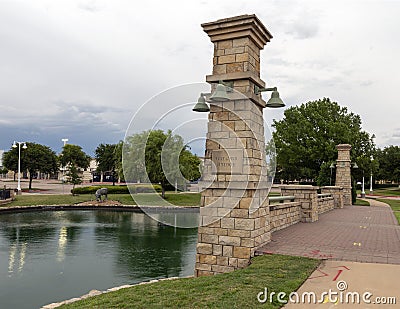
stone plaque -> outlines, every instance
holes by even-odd
[[[242,174],[243,166],[243,150],[239,149],[226,151],[222,149],[220,150],[213,150],[212,155],[212,160],[216,167],[217,174]]]

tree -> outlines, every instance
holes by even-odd
[[[18,149],[14,148],[11,148],[11,149],[3,154],[3,165],[9,170],[13,171],[14,173],[14,181],[17,179],[15,179],[17,172],[18,174]]]
[[[73,196],[74,194],[74,190],[76,185],[78,185],[82,183],[82,177],[79,176],[78,169],[73,163],[68,169],[67,173],[66,174],[67,178],[67,182],[72,184],[73,186],[72,190],[71,191]]]
[[[171,131],[165,133],[161,130],[150,130],[127,137],[124,146],[123,157],[125,177],[127,181],[131,182],[138,181],[145,182],[160,183],[162,187],[162,197],[165,198],[165,191],[167,186],[177,183],[179,187],[183,188],[188,180],[198,179],[200,176],[199,165],[201,160],[196,156],[190,153],[187,145],[185,145],[182,137],[178,135],[172,135]]]
[[[123,153],[123,145],[124,145],[123,141],[119,141],[116,145],[114,152],[114,155],[116,160],[116,164],[115,169],[119,179],[122,181],[124,181],[124,177],[122,161]]]
[[[63,149],[60,155],[60,163],[64,166],[71,164],[75,165],[77,167],[82,168],[86,168],[89,166],[91,157],[84,152],[80,146],[71,144],[66,144],[63,148]]]
[[[376,153],[375,158],[379,166],[379,169],[375,177],[381,180],[385,180],[394,181],[400,184],[400,147],[391,145],[381,150],[379,148]]]
[[[66,144],[63,148],[59,158],[61,165],[66,167],[68,171],[67,172],[67,181],[73,185],[72,193],[76,184],[81,184],[82,180],[78,173],[79,168],[84,169],[88,167],[90,163],[90,157],[84,152],[80,146],[71,144]]]
[[[117,144],[101,144],[96,148],[95,153],[95,157],[98,164],[97,170],[101,172],[107,172],[111,171],[113,179],[113,185],[115,185],[115,180],[117,172],[121,166],[122,156],[122,146],[121,142]]]
[[[1,167],[0,170],[0,175],[3,175],[8,173],[8,169],[5,167]]]
[[[53,173],[57,171],[57,157],[54,151],[47,146],[30,142],[26,143],[27,148],[21,151],[21,171],[29,171],[29,190],[33,189],[32,188],[32,181],[37,172],[48,173]],[[9,170],[14,170],[17,174],[18,168],[18,148],[11,148],[10,151],[6,152],[4,156],[5,159],[4,164]]]
[[[311,179],[316,179],[320,172],[321,167],[324,162],[331,163],[335,161],[337,157],[336,145],[341,144],[348,144],[352,145],[351,154],[353,162],[357,162],[361,169],[367,169],[369,163],[363,157],[369,157],[373,153],[374,147],[372,137],[366,132],[362,130],[360,116],[349,112],[346,107],[340,107],[336,102],[332,102],[327,97],[323,99],[306,103],[299,106],[294,106],[285,110],[283,119],[279,121],[274,120],[273,126],[276,130],[273,135],[277,152],[277,163],[280,176],[287,180],[300,179],[300,178]],[[326,166],[324,169],[325,176],[321,175],[325,180],[327,171]]]

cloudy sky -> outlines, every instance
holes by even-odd
[[[61,138],[68,138],[71,143],[80,145],[91,155],[99,143],[114,143],[123,138],[132,117],[142,104],[163,91],[184,84],[204,82],[206,74],[211,74],[213,46],[199,24],[221,18],[244,14],[256,14],[274,36],[262,53],[261,76],[269,86],[277,86],[288,107],[326,96],[362,116],[364,130],[376,135],[377,146],[400,145],[400,107],[398,100],[400,81],[400,1],[382,0],[378,1],[356,0],[339,1],[255,0],[242,1],[230,0],[173,0],[165,1],[145,0],[0,0],[0,149],[9,149],[13,140],[32,141],[48,145],[58,152],[62,145]],[[144,109],[135,119],[151,125],[152,109]],[[284,111],[266,110],[265,117],[267,122],[281,118]],[[178,114],[174,118],[176,127],[182,120]]]

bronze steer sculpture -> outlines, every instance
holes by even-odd
[[[98,189],[95,194],[96,198],[96,202],[97,201],[101,202],[102,200],[101,196],[104,195],[105,197],[104,201],[105,200],[107,200],[108,193],[108,189],[106,188],[100,188],[102,189]]]

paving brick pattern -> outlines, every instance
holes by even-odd
[[[272,233],[272,239],[270,243],[258,250],[257,254],[283,254],[301,256],[323,259],[343,260],[361,262],[372,262],[377,263],[400,264],[400,227],[390,208],[391,207],[373,206],[369,207],[363,206],[349,206],[342,209],[336,209],[320,216],[319,221],[311,223],[299,223],[282,230]]]

